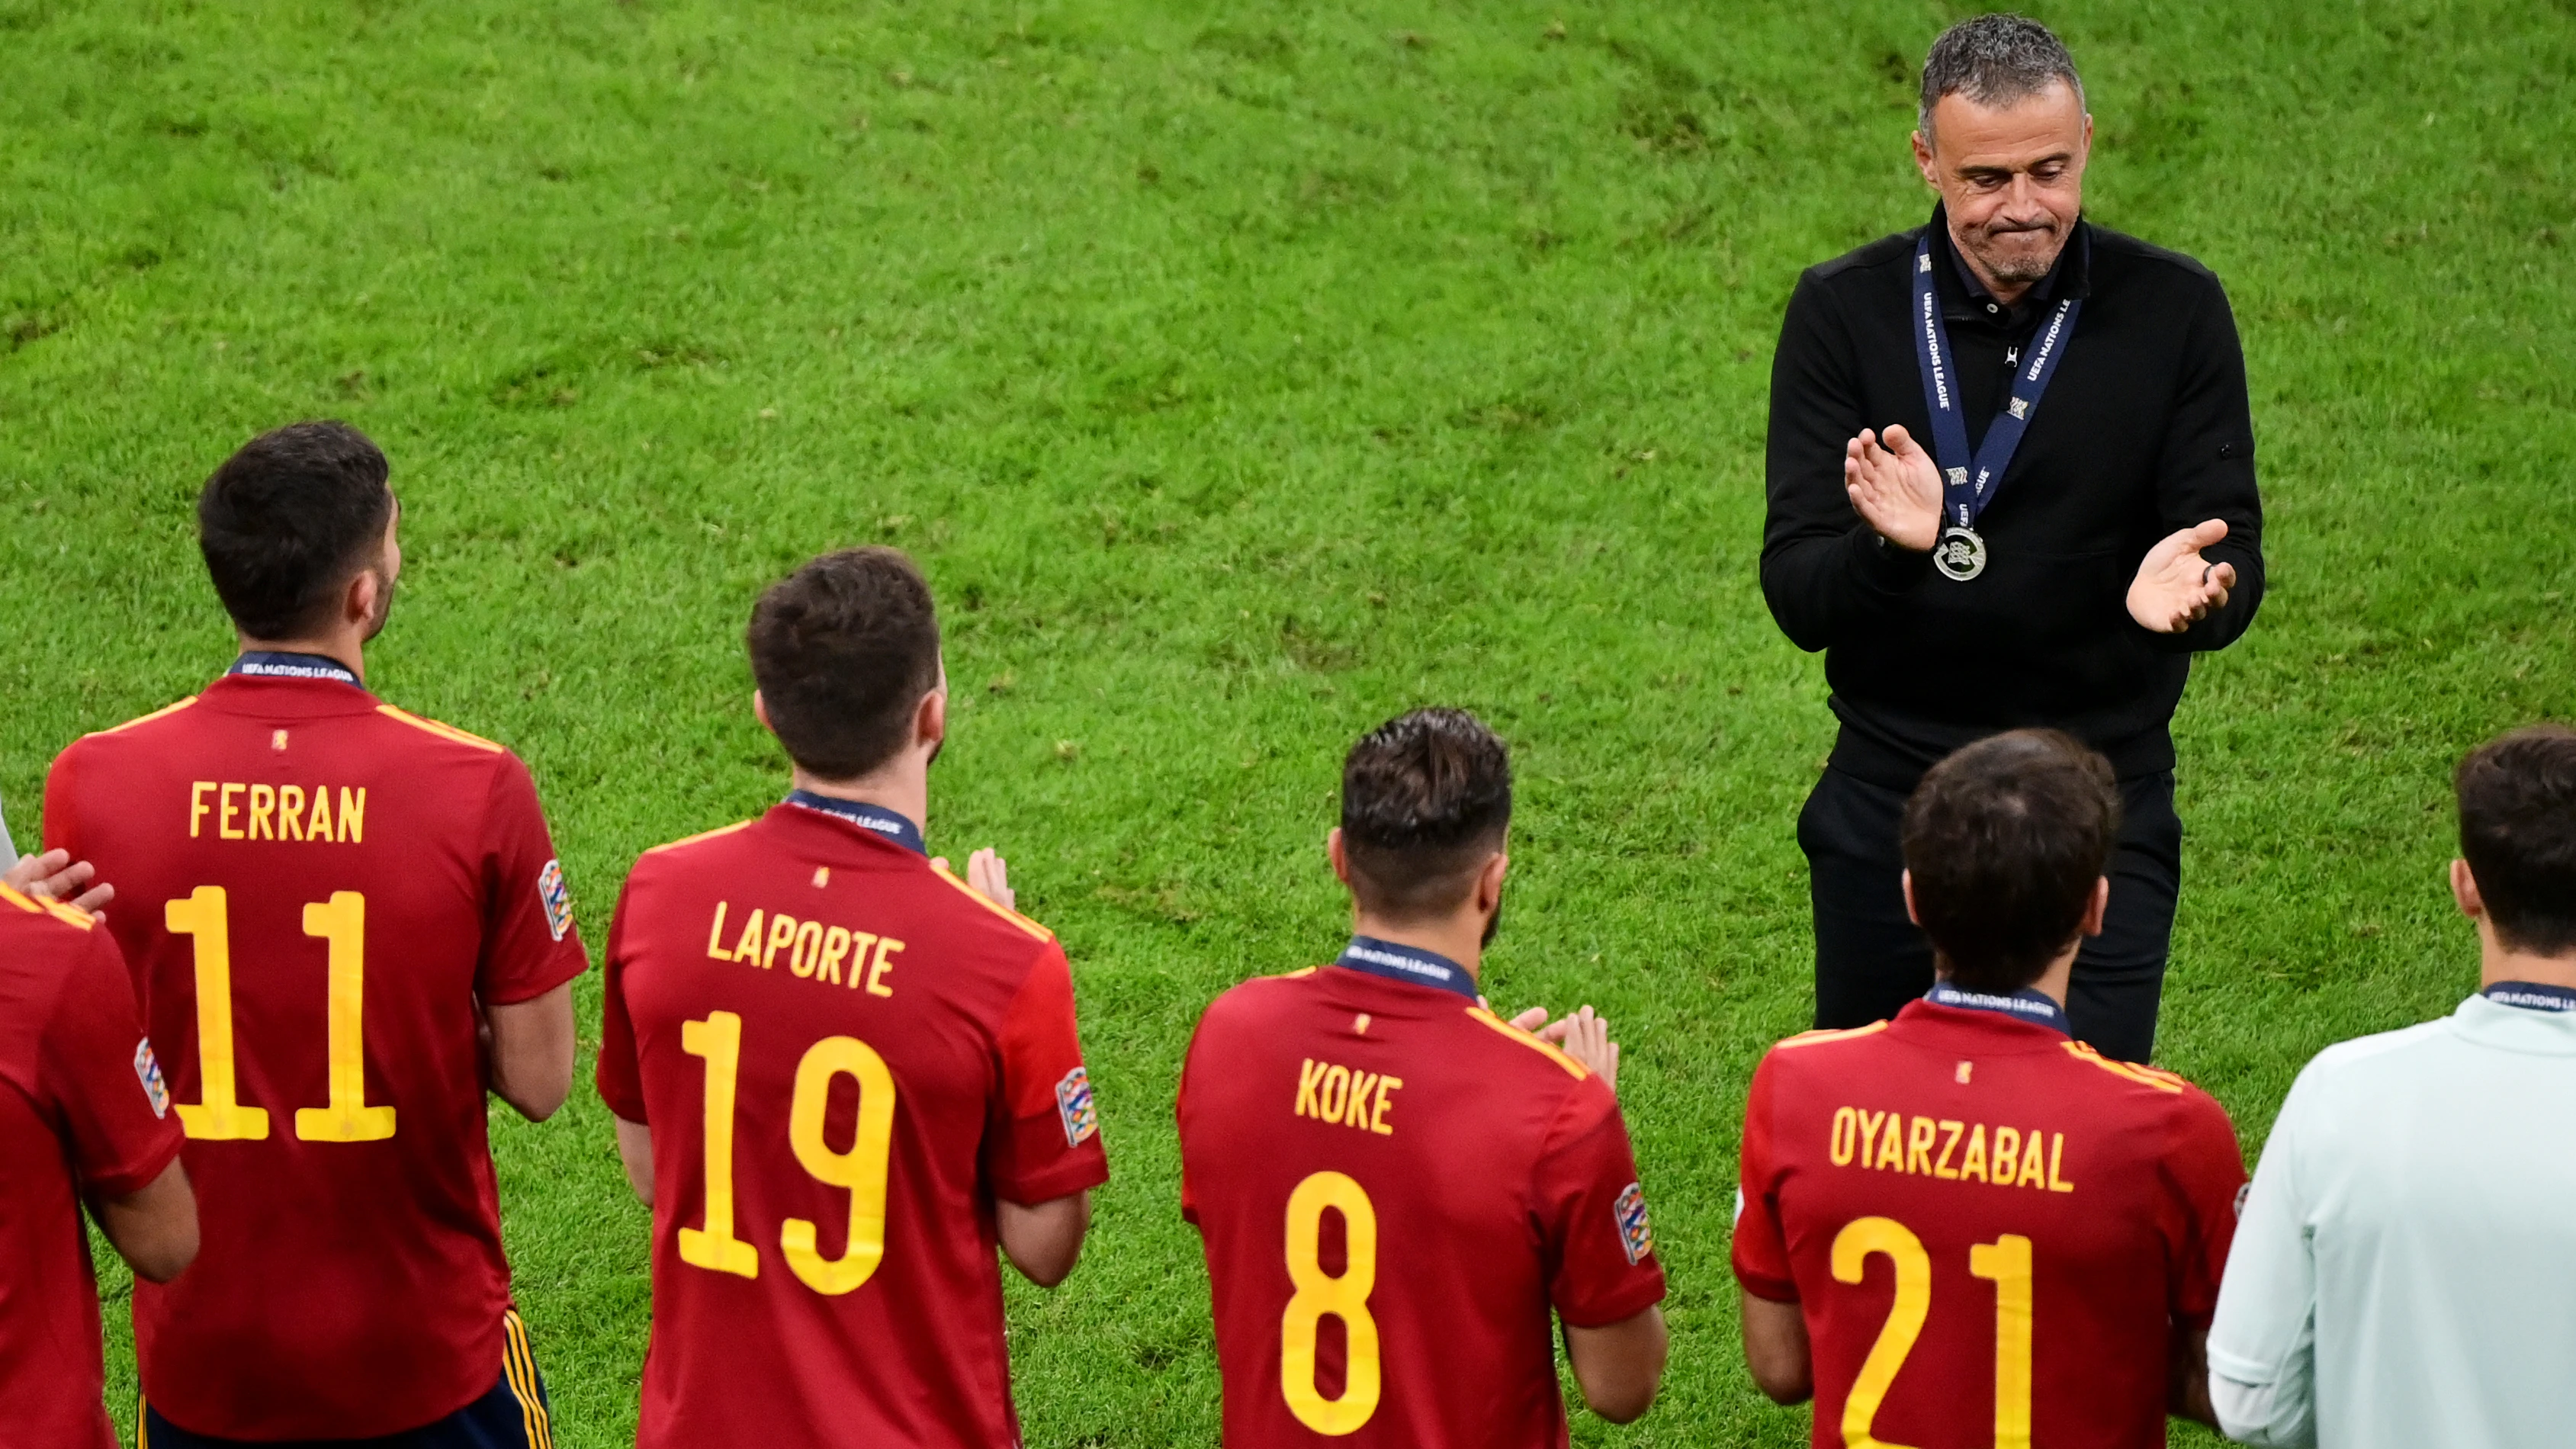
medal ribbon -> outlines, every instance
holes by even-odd
[[[1993,1012],[2054,1030],[2071,1037],[2071,1021],[2057,1002],[2034,989],[2026,988],[2004,995],[1968,991],[1939,980],[1924,999],[1936,1005]]]
[[[2555,1012],[2576,1012],[2576,990],[2557,985],[2515,981],[2503,981],[2486,986],[2480,994],[2503,1005],[2527,1009]]]
[[[1437,953],[1357,934],[1334,965],[1388,979],[1447,990],[1476,1002],[1479,996],[1474,978],[1462,965]]]
[[[1915,343],[1931,425],[1933,452],[1943,477],[1943,526],[1971,530],[2013,457],[2070,340],[2083,299],[2069,295],[2057,303],[2046,324],[2034,338],[2015,373],[2008,402],[1990,426],[1982,446],[1971,456],[1956,372],[1956,360],[1945,325],[1936,285],[1929,226],[1917,244],[1913,276]]]
[[[250,651],[240,655],[226,671],[228,675],[264,678],[324,679],[363,688],[359,677],[336,659],[321,655],[298,652]]]
[[[897,812],[867,803],[824,796],[807,790],[795,789],[786,798],[785,803],[837,816],[921,855],[927,854],[922,831],[916,823]]]

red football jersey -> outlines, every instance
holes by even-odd
[[[1811,1341],[1815,1392],[1812,1442],[1821,1449],[1867,1442],[1933,1446],[2164,1446],[2168,1364],[2172,1325],[2208,1326],[2246,1174],[2230,1122],[2215,1100],[2174,1074],[2109,1061],[2050,1027],[1992,1011],[1917,1002],[1872,1027],[1804,1034],[1777,1045],[1757,1069],[1748,1103],[1732,1264],[1745,1291],[1774,1302],[1800,1302]]]
[[[238,1439],[370,1438],[440,1419],[488,1391],[500,1376],[509,1288],[489,1146],[478,1005],[524,1002],[565,983],[586,965],[528,770],[501,746],[389,707],[352,682],[228,675],[191,700],[75,743],[55,761],[45,799],[46,842],[94,862],[118,895],[106,918],[131,964],[188,1138],[184,1159],[198,1195],[203,1245],[194,1266],[166,1287],[138,1283],[133,1308],[144,1394],[168,1420],[202,1434]]]
[[[1205,1012],[1188,1051],[1178,1107],[1185,1216],[1200,1229],[1212,1285],[1226,1444],[1235,1449],[1341,1444],[1419,1449],[1543,1449],[1568,1443],[1549,1310],[1575,1326],[1598,1327],[1641,1313],[1664,1296],[1628,1136],[1610,1089],[1566,1055],[1492,1016],[1471,993],[1333,965],[1242,983]]]
[[[11,1443],[112,1449],[115,1434],[104,1407],[99,1303],[78,1194],[121,1196],[148,1186],[180,1152],[181,1142],[118,948],[94,919],[68,906],[36,900],[0,885],[0,1420]]]
[[[1020,1443],[1008,1372],[994,1202],[1045,1203],[1105,1182],[1108,1168],[1077,1035],[1068,960],[1050,931],[989,901],[911,848],[840,815],[790,802],[755,820],[646,852],[625,882],[609,941],[598,1089],[613,1113],[649,1126],[654,1157],[653,1318],[637,1441],[646,1449],[727,1443],[791,1449],[825,1445],[1000,1446]]]

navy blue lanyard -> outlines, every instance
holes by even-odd
[[[923,832],[916,823],[897,812],[867,803],[825,796],[797,788],[786,797],[786,803],[834,815],[890,840],[918,854],[927,855]]]
[[[2480,994],[2500,1004],[2519,1008],[2555,1012],[2576,1012],[2576,990],[2556,985],[2515,981],[2503,981],[2486,986]]]
[[[252,651],[241,654],[226,672],[230,675],[264,678],[325,679],[363,688],[359,676],[338,661],[323,655],[297,652]]]
[[[1993,1012],[2054,1030],[2071,1037],[2071,1023],[2062,1006],[2036,989],[2025,988],[2006,995],[1971,992],[1956,987],[1947,982],[1937,982],[1924,999],[1937,1005]]]
[[[1438,953],[1356,934],[1334,965],[1367,974],[1450,991],[1475,1001],[1479,995],[1474,978],[1462,965]]]
[[[1914,274],[1915,342],[1932,432],[1932,450],[1943,477],[1943,536],[1934,558],[1946,576],[1965,581],[1983,570],[1986,550],[1974,527],[2021,442],[2031,417],[2063,357],[2083,301],[2071,295],[2060,300],[2015,372],[2008,402],[1989,427],[1982,446],[1971,455],[1956,371],[1956,356],[1949,339],[1935,281],[1931,229],[1928,225],[1916,248]],[[1952,531],[1965,536],[1952,544]]]

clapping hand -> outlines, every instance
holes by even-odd
[[[2157,633],[2178,633],[2227,603],[2238,574],[2230,563],[2208,563],[2200,551],[2226,538],[2229,528],[2223,521],[2212,520],[2173,533],[2148,552],[2127,592],[2127,609],[2140,626]]]
[[[1544,1007],[1532,1007],[1513,1018],[1510,1024],[1555,1046],[1599,1077],[1614,1090],[1620,1053],[1619,1045],[1609,1037],[1607,1021],[1588,1005],[1550,1025]]]
[[[115,894],[113,886],[104,883],[89,885],[96,871],[88,861],[73,861],[68,851],[56,848],[41,855],[26,855],[0,876],[7,886],[26,895],[55,899],[97,915]]]
[[[1942,484],[1936,463],[1900,424],[1885,429],[1883,447],[1873,430],[1865,429],[1848,443],[1844,470],[1847,494],[1855,510],[1872,529],[1891,543],[1914,552],[1929,552],[1938,539],[1942,518]]]
[[[976,850],[970,857],[965,879],[970,887],[994,903],[1008,909],[1015,909],[1015,894],[1008,882],[1006,861],[992,848]],[[933,865],[944,871],[950,868],[945,857],[933,859]]]

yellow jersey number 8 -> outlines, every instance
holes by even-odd
[[[789,1117],[789,1144],[800,1165],[816,1180],[850,1192],[847,1240],[841,1257],[826,1259],[818,1252],[816,1223],[788,1217],[780,1226],[779,1247],[794,1275],[815,1292],[833,1297],[854,1291],[871,1278],[883,1260],[888,1169],[896,1093],[889,1069],[877,1051],[852,1037],[833,1036],[814,1043],[801,1058],[794,1080]],[[704,1060],[704,1226],[678,1231],[678,1255],[691,1266],[757,1279],[759,1251],[735,1234],[732,1147],[743,1019],[736,1013],[715,1010],[705,1019],[682,1022],[682,1050]],[[859,1085],[856,1131],[849,1148],[836,1152],[824,1142],[824,1120],[832,1080],[846,1073]]]
[[[1341,1172],[1325,1171],[1306,1176],[1291,1193],[1286,1211],[1286,1263],[1294,1290],[1282,1317],[1281,1391],[1291,1412],[1307,1429],[1330,1437],[1353,1433],[1370,1421],[1382,1397],[1381,1358],[1377,1326],[1366,1305],[1374,1287],[1378,1227],[1372,1202],[1357,1182]],[[1345,1383],[1339,1399],[1324,1399],[1315,1381],[1318,1326],[1325,1315],[1342,1320],[1347,1344]],[[1320,1261],[1321,1216],[1326,1208],[1338,1209],[1345,1222],[1346,1260],[1342,1275],[1326,1275]]]

